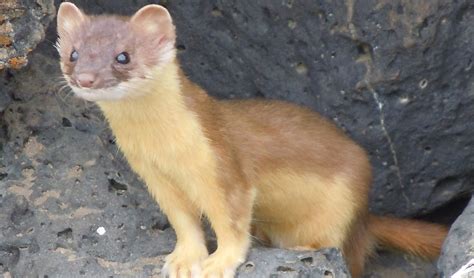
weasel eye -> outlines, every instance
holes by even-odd
[[[120,53],[120,54],[116,56],[116,61],[121,64],[128,64],[130,62],[130,58],[128,53],[127,52],[124,52]]]
[[[73,50],[70,55],[70,62],[74,62],[77,61],[79,55],[77,51],[75,50]]]

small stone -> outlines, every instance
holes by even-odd
[[[288,27],[291,29],[295,29],[297,24],[296,21],[290,19],[289,21],[288,19]]]
[[[107,232],[106,231],[104,227],[100,227],[97,229],[97,233],[102,236],[103,235]]]
[[[306,75],[308,71],[308,70],[307,66],[303,63],[298,63],[295,68],[298,74],[302,75]]]

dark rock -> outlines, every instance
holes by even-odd
[[[0,94],[0,113],[4,111],[10,103],[11,102],[11,98],[10,95],[5,92],[1,93]]]
[[[344,260],[340,252],[335,249],[323,249],[316,252],[299,252],[279,249],[253,248],[244,264],[239,268],[237,277],[253,277],[257,278],[262,277],[308,277],[321,278],[350,277]]]
[[[451,228],[442,250],[442,253],[438,262],[438,267],[443,277],[450,277],[464,266],[470,263],[473,264],[474,256],[474,198],[471,198],[471,201],[464,211],[454,223]],[[462,276],[456,278],[474,277],[474,264],[470,268],[470,275]]]
[[[7,245],[0,245],[0,273],[2,273],[10,270],[14,268],[18,262],[20,254],[20,251],[18,247]]]
[[[48,25],[53,18],[55,13],[54,0],[2,0],[0,4],[0,70],[7,68],[19,69],[28,63],[27,54],[33,50],[39,42],[43,40],[45,36],[45,31]]]
[[[385,278],[411,277],[422,278],[431,277],[433,278],[438,277],[438,272],[436,266],[436,262],[427,261],[421,258],[396,252],[380,251],[377,255],[370,259],[366,267],[366,270],[363,276],[365,278]]]
[[[113,179],[109,179],[109,192],[114,192],[118,195],[122,195],[127,189],[127,185],[119,182],[112,178]]]

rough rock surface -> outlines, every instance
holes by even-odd
[[[69,273],[75,277],[83,275],[101,277],[131,273],[145,276],[155,270],[147,265],[156,265],[156,270],[160,269],[161,255],[169,253],[174,245],[174,234],[167,221],[142,185],[130,171],[115,147],[111,136],[102,118],[95,107],[64,93],[58,93],[59,69],[52,44],[46,41],[30,58],[31,63],[24,70],[14,73],[8,82],[1,84],[0,91],[9,93],[13,100],[0,118],[3,134],[1,138],[0,171],[0,272],[8,272],[15,277],[67,277]],[[98,227],[104,227],[106,232],[102,236],[97,233]]]
[[[469,204],[459,218],[454,223],[452,226],[447,239],[444,244],[441,256],[438,262],[438,267],[441,273],[445,277],[450,277],[464,266],[474,259],[474,198],[472,198]],[[472,271],[469,277],[474,277],[474,267],[471,266]]]
[[[33,50],[39,42],[43,40],[45,36],[45,31],[49,23],[54,17],[55,9],[53,0],[2,0],[0,3],[0,70],[7,68],[19,69],[28,63],[27,54]]]
[[[271,249],[255,248],[250,253],[247,260],[239,269],[239,278],[276,277],[296,277],[333,278],[343,278],[350,277],[347,268],[340,252],[335,249],[324,249],[317,252],[298,252],[286,251],[278,249]]]
[[[374,186],[371,204],[375,212],[415,216],[435,210],[473,190],[474,142],[474,78],[471,59],[474,48],[474,2],[467,0],[428,0],[292,1],[201,1],[191,5],[185,0],[161,1],[169,7],[178,28],[179,55],[188,75],[215,96],[235,98],[259,96],[290,100],[310,107],[332,119],[368,150],[375,170]],[[23,71],[4,71],[0,84],[0,273],[9,273],[15,277],[82,276],[143,277],[159,273],[163,255],[170,252],[174,244],[174,233],[143,185],[129,169],[116,147],[102,116],[94,105],[74,98],[61,86],[59,68],[53,46],[55,28],[51,28],[47,39],[31,56],[29,65]],[[423,277],[436,275],[433,266],[404,256],[382,254],[380,260],[374,260],[367,270],[366,277]],[[127,2],[108,0],[79,0],[74,2],[88,11],[130,14],[144,4],[158,1],[133,0]],[[267,254],[277,251],[254,250],[252,254]],[[103,236],[96,232],[101,226],[106,230]],[[255,271],[260,269],[257,261]]]

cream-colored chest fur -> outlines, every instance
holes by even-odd
[[[195,199],[200,181],[195,178],[208,181],[215,176],[215,159],[208,141],[204,135],[197,116],[184,105],[177,77],[173,75],[173,70],[166,70],[160,79],[147,81],[139,90],[142,96],[130,98],[126,100],[102,102],[98,104],[103,111],[117,140],[118,145],[127,159],[130,165],[146,183],[151,191],[159,190],[159,185],[153,183],[164,178],[180,187],[190,194],[190,199]]]

